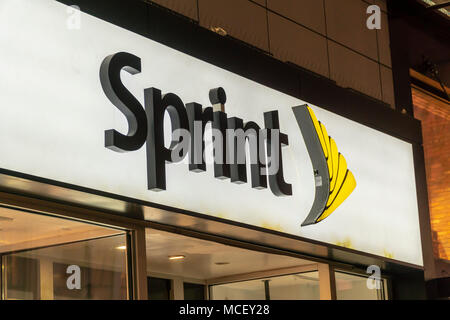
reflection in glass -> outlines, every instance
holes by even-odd
[[[367,277],[361,276],[340,272],[335,272],[336,286],[336,292],[337,300],[385,300],[384,280],[380,280],[380,289],[369,289],[367,285]]]
[[[270,294],[270,300],[319,300],[320,296],[319,287],[319,281],[318,272],[310,272],[306,273],[296,274],[270,278],[269,282]]]
[[[211,299],[216,300],[265,300],[265,291],[264,282],[261,280],[252,280],[248,281],[244,281],[225,284],[211,286]]]
[[[127,249],[126,232],[62,218],[33,214],[16,210],[0,208],[0,251],[2,270],[1,292],[3,299],[49,300],[58,299],[128,299],[127,264]]]
[[[167,279],[160,278],[154,277],[147,277],[148,295],[148,299],[151,300],[169,300],[170,298],[171,286],[171,280]]]
[[[187,300],[205,300],[205,285],[192,283],[185,282],[183,283],[184,295],[184,299]]]
[[[20,299],[33,300],[40,299],[39,280],[39,264],[37,260],[13,255],[4,256],[5,265],[7,265],[5,281],[8,285],[6,293],[9,299]]]
[[[289,275],[273,277],[262,279],[230,283],[210,286],[210,290],[212,299],[217,300],[304,300],[318,300],[320,297],[318,272],[315,271]]]

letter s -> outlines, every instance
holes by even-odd
[[[133,75],[141,72],[141,58],[125,52],[120,52],[109,56],[104,59],[101,65],[100,72],[100,79],[103,90],[108,98],[125,116],[128,122],[128,134],[124,135],[115,130],[111,129],[105,131],[105,147],[112,150],[119,152],[135,151],[142,147],[146,140],[147,134],[147,121],[145,112],[142,106],[139,102],[126,88],[121,81],[120,74],[121,70],[123,69]]]

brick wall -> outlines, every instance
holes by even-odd
[[[423,143],[424,148],[427,179],[432,230],[433,234],[433,248],[436,258],[450,260],[450,105],[442,100],[430,96],[421,91],[413,88],[413,94],[414,114],[416,118],[422,121]]]

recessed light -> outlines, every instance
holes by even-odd
[[[124,245],[116,247],[116,249],[121,250],[126,250],[127,247]]]
[[[173,255],[168,257],[170,261],[171,260],[178,260],[183,259],[186,257],[183,255]]]

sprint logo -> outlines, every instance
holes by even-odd
[[[324,125],[318,120],[310,107],[306,105],[293,107],[293,111],[301,131],[313,166],[315,178],[315,198],[311,209],[307,217],[301,225],[304,226],[318,223],[326,218],[352,193],[356,186],[356,181],[351,171],[348,170],[346,161],[343,155],[339,153],[334,139],[329,136]]]
[[[116,152],[127,152],[136,151],[146,144],[147,168],[147,189],[154,191],[166,191],[166,165],[181,162],[184,158],[188,159],[188,170],[197,173],[206,172],[205,145],[205,125],[211,122],[212,129],[214,178],[224,180],[229,179],[231,183],[243,184],[248,182],[247,165],[247,155],[250,161],[250,175],[252,188],[259,190],[269,187],[274,195],[278,197],[292,195],[292,185],[284,180],[282,148],[289,145],[288,135],[281,132],[278,111],[274,110],[264,113],[264,130],[255,121],[246,121],[238,117],[230,117],[225,113],[226,93],[222,87],[210,89],[208,94],[211,106],[204,108],[201,104],[194,102],[185,104],[178,95],[151,87],[144,89],[144,107],[122,83],[120,75],[122,69],[132,74],[141,73],[141,58],[129,53],[119,52],[105,57],[100,68],[100,82],[106,96],[116,108],[120,110],[127,119],[129,132],[125,135],[113,129],[105,130],[105,147]],[[315,199],[312,207],[302,226],[314,224],[328,217],[354,190],[356,183],[352,173],[348,170],[345,159],[338,151],[335,141],[329,137],[324,125],[317,120],[311,108],[306,105],[292,107],[295,117],[299,126],[314,168],[315,188]],[[170,118],[172,135],[169,148],[165,136],[164,119],[166,111]]]

